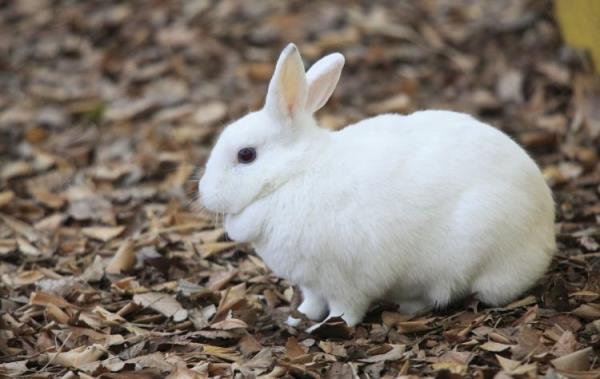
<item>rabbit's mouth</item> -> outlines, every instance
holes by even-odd
[[[224,213],[225,218],[229,217],[236,218],[243,215],[244,212],[251,206],[268,198],[276,192],[281,187],[288,181],[283,179],[282,181],[265,183],[259,192],[249,201],[245,204],[241,204],[234,210],[229,211]]]

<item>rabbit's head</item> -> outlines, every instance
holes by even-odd
[[[313,113],[324,105],[332,93],[338,81],[344,62],[343,55],[336,53],[326,56],[313,65],[306,74],[299,53],[295,45],[291,44],[284,49],[279,58],[269,85],[264,107],[258,111],[250,113],[226,127],[221,134],[208,159],[205,172],[199,184],[200,197],[203,204],[210,211],[228,214],[238,214],[254,201],[271,193],[306,169],[311,159],[311,148],[326,132],[318,127],[313,118]]]

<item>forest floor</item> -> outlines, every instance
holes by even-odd
[[[99,1],[29,1],[0,2],[0,377],[116,378],[295,377],[307,378],[492,377],[600,378],[600,177],[598,155],[600,148],[600,87],[585,57],[563,46],[549,1],[504,0],[491,2],[438,0],[393,2],[347,1]],[[384,112],[408,113],[425,107],[465,111],[505,131],[526,148],[540,165],[556,199],[558,251],[551,268],[541,284],[507,307],[490,309],[469,299],[449,309],[410,319],[389,306],[377,305],[356,329],[332,322],[311,335],[282,323],[300,298],[291,284],[274,276],[249,247],[229,242],[215,217],[200,210],[194,200],[197,178],[216,135],[226,123],[261,105],[276,57],[288,41],[297,43],[308,65],[332,50],[345,53],[347,63],[331,102],[317,115],[324,126],[335,130],[359,119]]]

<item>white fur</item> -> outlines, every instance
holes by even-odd
[[[359,323],[370,304],[383,299],[398,303],[402,312],[415,314],[446,305],[473,292],[483,303],[501,305],[514,299],[536,282],[548,267],[555,247],[554,226],[554,207],[551,193],[535,163],[526,152],[502,132],[467,115],[448,111],[423,111],[407,115],[387,114],[361,121],[338,132],[327,131],[318,127],[311,113],[326,101],[338,80],[341,67],[339,57],[318,63],[318,73],[305,78],[301,59],[294,45],[290,45],[282,53],[270,85],[265,108],[239,119],[224,130],[212,152],[199,187],[202,200],[208,209],[225,213],[225,228],[233,240],[252,243],[259,255],[276,274],[302,287],[304,300],[299,310],[312,319],[341,315],[350,326]],[[256,147],[258,159],[250,164],[237,163],[237,151],[244,147]]]

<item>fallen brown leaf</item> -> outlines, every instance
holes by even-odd
[[[98,344],[95,344],[90,346],[84,346],[78,347],[66,352],[50,353],[47,354],[49,361],[63,366],[77,369],[82,367],[84,365],[98,360],[101,356],[105,354],[105,350],[103,346]]]
[[[593,351],[592,346],[560,357],[552,360],[551,363],[556,369],[566,371],[585,371],[589,370],[590,366],[590,354]]]
[[[148,292],[149,293],[136,294],[133,298],[133,302],[141,306],[150,308],[160,313],[166,317],[171,318],[176,322],[180,322],[186,320],[188,317],[188,312],[172,297],[164,293]]]
[[[117,251],[106,267],[106,272],[111,274],[115,274],[120,273],[126,271],[130,269],[134,266],[136,260],[135,251],[135,244],[133,240],[127,239],[122,243]]]
[[[87,227],[82,229],[82,233],[87,236],[104,242],[108,242],[121,234],[125,230],[125,226],[109,227],[105,227],[98,226],[94,227]]]

